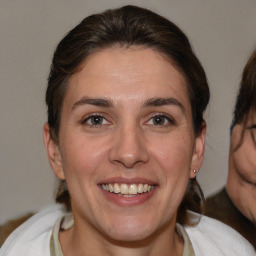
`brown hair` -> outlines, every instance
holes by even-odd
[[[245,130],[245,126],[249,117],[249,116],[252,112],[256,111],[256,49],[255,49],[250,56],[245,66],[242,74],[242,78],[240,84],[240,88],[237,95],[236,102],[233,115],[233,119],[230,130],[232,134],[232,130],[236,124],[243,124],[242,136],[240,141],[235,149],[235,150],[239,148],[243,141],[244,134]],[[256,141],[254,137],[252,132],[253,139],[256,145]]]
[[[185,34],[173,23],[161,16],[149,10],[134,6],[125,6],[118,9],[108,10],[99,14],[92,15],[86,18],[66,35],[58,45],[53,57],[51,69],[48,81],[48,87],[46,93],[46,103],[48,107],[48,122],[51,129],[51,135],[57,144],[60,122],[62,105],[69,79],[72,75],[78,72],[84,62],[89,55],[96,52],[101,49],[109,47],[126,47],[139,46],[153,49],[159,52],[175,65],[186,77],[188,91],[192,112],[193,124],[195,135],[199,135],[204,125],[203,113],[209,101],[209,89],[205,73],[199,61],[195,55]],[[179,209],[178,220],[182,225],[185,222],[186,210],[190,209],[201,213],[201,198],[202,194],[198,192],[196,188],[197,184],[196,180],[191,180],[186,194]],[[63,203],[69,208],[71,208],[69,191],[64,188],[65,182],[61,181],[57,195],[56,201]]]

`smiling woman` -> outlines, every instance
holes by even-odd
[[[200,164],[203,151],[204,133],[194,139],[191,110],[186,88],[186,82],[182,74],[159,54],[151,49],[133,46],[130,50],[117,47],[108,48],[92,54],[80,71],[71,77],[69,83],[64,100],[58,137],[61,145],[57,148],[49,136],[49,125],[45,127],[46,143],[53,169],[58,178],[66,180],[69,190],[74,218],[78,215],[86,216],[87,221],[95,224],[114,239],[131,240],[145,239],[157,230],[158,226],[164,226],[171,221],[174,227],[176,222],[176,210],[183,197],[189,177],[194,178],[195,174],[190,168],[198,169]],[[138,193],[138,188],[144,187],[142,193]],[[150,210],[157,207],[158,211]]]
[[[196,181],[196,175],[202,164],[204,151],[206,126],[203,115],[209,99],[209,90],[204,70],[192,50],[188,40],[181,30],[168,20],[148,10],[132,6],[126,6],[119,9],[111,10],[85,18],[79,25],[69,32],[59,44],[54,55],[46,95],[46,101],[48,108],[48,121],[44,127],[44,140],[50,163],[53,171],[60,181],[56,201],[65,204],[68,213],[54,208],[40,213],[21,228],[19,232],[11,237],[3,249],[4,255],[165,255],[210,255],[254,255],[253,249],[234,231],[206,217],[201,217],[203,195]],[[23,238],[22,234],[30,234],[28,239]]]

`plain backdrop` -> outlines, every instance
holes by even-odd
[[[256,45],[256,0],[139,0],[135,1],[117,0],[43,0],[0,0],[0,137],[0,223],[23,214],[29,211],[37,211],[53,203],[56,180],[50,169],[44,148],[42,127],[46,119],[46,109],[44,101],[44,97],[49,69],[53,52],[57,44],[64,35],[87,15],[97,12],[127,4],[133,4],[148,8],[170,19],[181,28],[188,36],[197,55],[205,68],[209,81],[211,93],[211,100],[206,114],[206,118],[208,126],[206,151],[204,164],[200,171],[199,180],[206,195],[209,195],[224,185],[227,174],[227,165],[229,142],[229,130],[235,98],[241,75],[242,70],[250,53]]]

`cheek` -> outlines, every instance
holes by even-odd
[[[71,176],[75,175],[82,176],[89,176],[95,173],[96,170],[106,157],[107,148],[105,143],[98,143],[94,140],[84,138],[80,136],[78,138],[74,137],[69,141],[67,141],[63,151],[63,161],[64,171],[67,176]]]
[[[182,147],[175,146],[170,148],[167,154],[163,153],[165,152],[160,153],[161,158],[158,158],[164,178],[164,182],[161,186],[162,196],[161,200],[165,201],[164,210],[167,214],[167,216],[172,216],[174,212],[176,212],[183,198],[186,191],[189,179],[190,170],[191,162],[191,158],[189,152]]]
[[[243,159],[240,159],[241,162],[242,160],[243,165],[248,167],[245,169],[251,170],[255,170],[256,164],[256,151],[251,148],[251,149],[246,148],[248,149],[244,150],[243,155]]]
[[[251,137],[247,136],[248,137],[245,137],[244,141],[240,147],[233,153],[233,157],[235,170],[237,172],[241,178],[243,180],[250,183],[256,183],[256,150],[252,140]]]
[[[256,180],[256,150],[252,148],[246,147],[243,144],[240,149],[235,152],[235,161],[237,168],[238,172],[247,177],[248,180]]]
[[[191,164],[192,156],[192,154],[191,143],[187,142],[182,138],[181,139],[175,138],[177,139],[167,139],[163,140],[159,143],[155,143],[154,146],[151,147],[154,157],[162,167],[163,170],[165,170],[166,174],[179,175],[185,172],[189,172]]]
[[[169,143],[162,143],[158,148],[155,144],[154,156],[160,169],[162,173],[161,175],[164,179],[162,185],[162,190],[165,196],[166,204],[166,211],[172,211],[176,209],[182,200],[188,184],[191,167],[192,152],[191,148],[191,144],[187,142],[187,143],[183,140],[169,140]]]

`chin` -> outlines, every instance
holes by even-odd
[[[140,230],[141,231],[133,230],[129,230],[123,231],[125,230],[120,230],[116,232],[110,238],[118,243],[138,243],[147,240],[152,234],[149,232],[144,232]]]
[[[151,236],[154,232],[153,228],[146,224],[141,222],[136,222],[130,221],[120,220],[121,223],[115,222],[115,224],[110,227],[109,232],[105,233],[112,239],[119,242],[138,242],[146,239]]]

